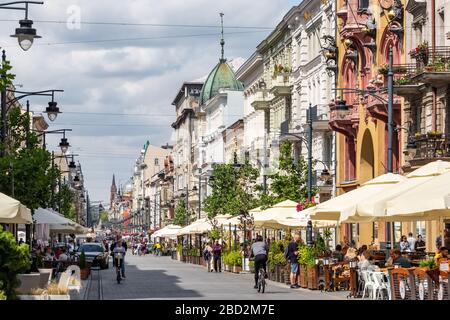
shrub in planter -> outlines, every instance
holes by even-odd
[[[18,245],[13,234],[4,230],[0,224],[0,292],[8,299],[13,299],[17,296],[15,290],[20,284],[17,275],[28,271],[31,266],[32,262],[31,256],[28,245],[24,243],[20,245]]]
[[[83,281],[84,280],[88,279],[90,272],[90,268],[88,267],[86,263],[86,259],[84,251],[82,251],[80,255],[79,268],[80,266],[80,277]]]

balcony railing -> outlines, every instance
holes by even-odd
[[[417,54],[414,58],[416,63],[399,65],[394,65],[394,70],[395,76],[394,85],[398,87],[401,86],[416,86],[422,83],[432,83],[437,84],[445,82],[446,83],[450,82],[450,47],[446,46],[440,46],[442,47],[437,47],[433,50],[429,48],[420,54]]]
[[[429,134],[427,135],[423,135],[415,138],[417,149],[416,154],[413,160],[420,159],[434,159],[439,158],[450,157],[450,139],[444,135],[440,134]]]

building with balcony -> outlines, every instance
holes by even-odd
[[[329,125],[336,133],[337,161],[338,165],[336,175],[338,195],[351,190],[369,180],[387,172],[387,145],[388,139],[387,116],[387,94],[382,89],[387,87],[387,65],[389,61],[389,52],[392,47],[394,64],[402,64],[405,59],[405,1],[394,0],[388,1],[378,1],[338,0],[336,10],[338,30],[336,40],[337,54],[333,57],[333,51],[328,51],[328,56],[337,63],[333,64],[337,79],[337,88],[338,98],[331,103]],[[345,236],[359,244],[376,243],[390,241],[390,223],[345,224],[341,230],[341,237]],[[393,141],[393,172],[399,172],[402,154],[400,153],[401,135],[396,130]],[[401,112],[402,102],[400,97],[394,96],[394,125],[403,125]],[[362,94],[351,89],[378,90],[375,95]],[[347,113],[341,113],[339,108],[343,100],[348,108]]]
[[[402,170],[407,173],[436,160],[450,161],[450,37],[445,18],[450,16],[450,2],[442,0],[425,1],[417,0],[408,0],[405,9],[405,23],[406,35],[405,44],[406,60],[394,66],[395,77],[394,84],[394,92],[399,96],[403,97],[404,105],[401,127],[406,130],[400,130],[404,141],[410,142],[404,150],[405,155],[402,164]],[[409,232],[422,234],[427,244],[427,248],[435,248],[434,241],[444,227],[439,221],[416,221],[409,223],[398,223],[403,235]],[[443,223],[450,223],[450,220],[444,220]]]
[[[193,81],[184,82],[172,103],[175,106],[177,118],[173,125],[175,141],[174,148],[172,152],[174,168],[173,171],[173,194],[169,196],[174,198],[173,199],[176,204],[180,199],[184,199],[183,195],[186,193],[186,189],[191,190],[195,182],[196,170],[198,166],[199,158],[199,146],[201,134],[201,125],[200,118],[202,115],[200,107],[200,96],[204,81],[201,79]],[[193,195],[192,197],[188,197],[189,208],[196,208],[198,204],[198,196]]]
[[[293,81],[292,100],[292,120],[282,126],[282,134],[291,133],[300,134],[306,138],[308,133],[308,112],[311,112],[311,117],[313,132],[312,154],[313,160],[318,160],[313,168],[315,177],[325,169],[327,169],[333,177],[335,169],[334,133],[328,125],[329,115],[329,100],[334,96],[335,78],[333,72],[328,69],[327,59],[322,48],[330,45],[326,40],[328,36],[335,34],[335,1],[314,1],[310,0],[302,2],[299,6],[300,13],[290,23],[292,31],[292,77]],[[332,180],[323,183],[316,178],[313,184],[319,187],[319,197],[321,202],[328,200],[335,195],[335,186]],[[302,141],[294,140],[298,151],[306,158],[307,154],[307,149]]]

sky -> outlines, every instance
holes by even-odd
[[[16,89],[26,91],[62,89],[66,92],[56,94],[55,100],[63,113],[51,124],[48,130],[73,129],[66,134],[71,146],[70,152],[77,155],[76,160],[80,162],[91,201],[109,202],[109,193],[113,172],[118,184],[125,184],[132,174],[134,163],[146,141],[158,146],[171,143],[172,129],[170,125],[175,121],[175,110],[171,104],[183,82],[200,78],[208,74],[218,61],[220,54],[220,12],[224,12],[225,36],[225,55],[229,60],[238,57],[247,58],[255,51],[255,47],[265,38],[292,6],[297,5],[301,1],[283,0],[255,0],[251,1],[233,0],[125,0],[121,1],[99,0],[48,0],[42,5],[30,5],[29,18],[35,21],[33,26],[42,38],[37,40],[29,51],[25,52],[20,49],[15,38],[9,37],[18,26],[18,20],[23,19],[23,11],[0,10],[0,43],[13,67]],[[50,101],[45,97],[30,97],[31,111],[42,112]],[[59,135],[50,135],[47,139],[48,149],[58,151]],[[230,27],[260,27],[256,28],[234,28]]]

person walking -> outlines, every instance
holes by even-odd
[[[293,239],[288,245],[286,252],[286,257],[289,261],[291,265],[291,269],[290,278],[291,284],[290,288],[294,289],[301,288],[298,284],[298,276],[299,266],[297,258],[298,258],[298,246],[300,242],[301,237],[299,232],[296,232]]]
[[[221,261],[222,247],[217,240],[216,240],[214,245],[212,249],[213,249],[214,268],[214,271],[217,272],[221,272]]]
[[[204,251],[203,252],[203,257],[206,263],[208,272],[213,272],[211,261],[213,250],[210,244],[210,242],[208,242],[205,247]]]

